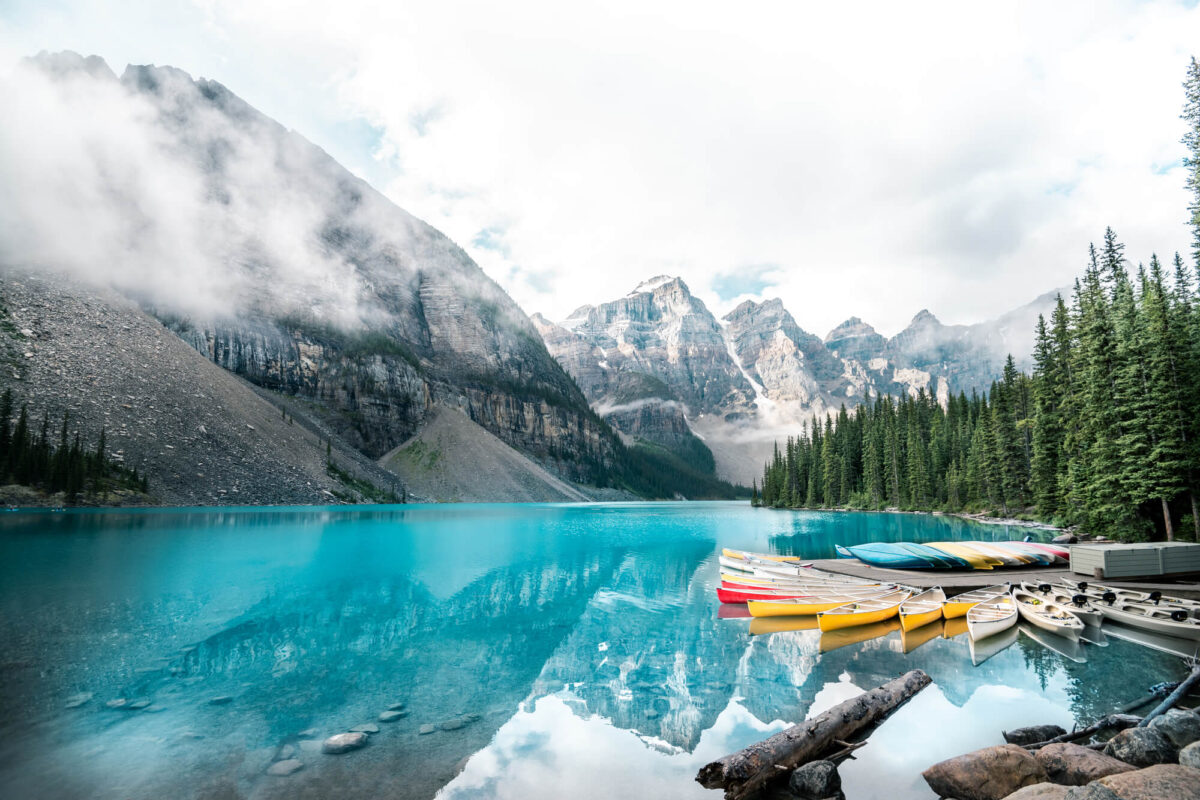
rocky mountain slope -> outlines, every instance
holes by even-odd
[[[105,114],[117,107],[126,116],[114,130],[81,124],[82,163],[70,165],[82,176],[62,190],[100,198],[81,219],[87,252],[68,251],[42,269],[68,268],[83,281],[114,288],[156,318],[196,352],[371,461],[382,458],[452,411],[514,451],[500,460],[510,465],[532,460],[532,471],[549,470],[549,478],[593,486],[619,486],[654,495],[671,488],[638,486],[638,477],[654,473],[591,408],[586,396],[550,354],[531,319],[458,246],[430,226],[403,211],[308,141],[257,111],[220,84],[170,67],[129,66],[119,78],[98,58],[59,52],[29,60],[30,80],[44,80],[72,123],[96,97]],[[727,399],[707,396],[706,381],[693,382],[686,400],[720,407]],[[21,264],[23,251],[4,241],[7,260]],[[722,347],[719,330],[708,330],[705,347]],[[51,209],[71,206],[67,196],[52,198]],[[157,186],[158,173],[167,173],[169,186]],[[674,427],[690,437],[680,416]],[[715,377],[714,392],[728,376]],[[501,494],[475,499],[513,499]],[[554,487],[550,496],[570,496]]]
[[[808,420],[878,395],[926,392],[944,401],[951,393],[984,391],[998,375],[1009,352],[1027,369],[1036,317],[1052,308],[1054,292],[992,321],[970,326],[947,326],[923,309],[902,332],[888,340],[858,318],[849,319],[822,339],[802,329],[778,299],[742,303],[718,321],[680,279],[663,276],[646,282],[620,299],[579,309],[558,325],[536,314],[533,319],[549,349],[579,385],[597,412],[630,439],[642,439],[684,452],[699,438],[712,451],[721,477],[746,483],[757,475],[775,440],[792,432]]]
[[[48,416],[55,431],[65,411],[86,440],[94,442],[104,428],[108,451],[125,464],[150,477],[150,501],[173,505],[263,505],[318,504],[364,499],[354,487],[331,475],[326,462],[331,459],[349,478],[388,492],[397,478],[335,437],[301,419],[285,418],[279,407],[260,396],[249,383],[213,364],[126,298],[82,284],[67,277],[9,270],[0,274],[0,389],[11,389],[18,402],[28,403],[32,420]]]

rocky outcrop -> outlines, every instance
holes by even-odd
[[[942,797],[953,797],[959,800],[1001,800],[1023,787],[1046,782],[1048,775],[1035,757],[1017,745],[1001,745],[986,748],[940,762],[925,770],[923,777],[932,790]]]
[[[1200,715],[1194,711],[1176,708],[1169,710],[1149,723],[1148,727],[1161,733],[1168,739],[1174,748],[1181,749],[1195,742],[1200,740]]]
[[[1027,745],[1044,742],[1066,733],[1065,729],[1057,725],[1035,725],[1004,732],[1003,736],[1007,744]]]
[[[1138,767],[1144,767],[1176,761],[1176,752],[1169,739],[1159,730],[1149,727],[1136,727],[1124,730],[1113,737],[1104,747],[1104,754]]]
[[[1117,775],[1112,775],[1101,779],[1087,788],[1097,786],[1102,787],[1122,800],[1200,800],[1200,770],[1173,764],[1162,764]]]
[[[1075,786],[1084,785],[1105,776],[1134,770],[1134,767],[1124,762],[1082,746],[1070,743],[1060,743],[1046,746],[1038,751],[1036,757],[1052,781],[1059,784]]]
[[[1003,800],[1063,800],[1067,797],[1068,787],[1050,783],[1038,783],[1018,790],[1008,796]]]

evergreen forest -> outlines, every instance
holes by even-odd
[[[942,405],[922,390],[913,396],[869,398],[856,408],[814,420],[776,449],[751,500],[767,507],[932,510],[987,513],[1034,518],[1126,540],[1200,538],[1200,279],[1200,65],[1192,58],[1185,83],[1184,137],[1192,247],[1190,263],[1177,253],[1167,264],[1153,254],[1146,263],[1132,264],[1113,229],[1106,230],[1101,246],[1090,245],[1082,274],[1067,299],[1060,296],[1049,319],[1038,319],[1031,375],[1018,371],[1010,355],[999,378],[986,393],[960,394]]]

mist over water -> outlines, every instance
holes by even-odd
[[[17,513],[0,518],[0,795],[70,798],[388,796],[393,797],[559,797],[565,788],[584,798],[641,795],[710,797],[692,780],[699,765],[914,667],[927,670],[936,683],[882,727],[842,774],[853,797],[928,797],[918,773],[935,760],[998,741],[999,729],[1023,724],[1088,720],[1183,672],[1180,659],[1110,638],[1104,647],[1087,646],[1080,664],[1022,635],[975,667],[965,637],[936,630],[918,640],[887,629],[864,641],[802,629],[759,633],[749,620],[719,617],[715,594],[721,545],[828,557],[835,542],[1021,537],[1025,532],[934,516],[763,511],[732,502],[660,504],[413,506],[366,510],[318,509]],[[341,757],[313,752],[313,741],[367,722],[402,701],[408,716],[379,726],[366,748]],[[283,779],[264,772],[289,746],[305,768]],[[146,708],[106,708],[111,699]],[[421,725],[448,727],[421,735]]]

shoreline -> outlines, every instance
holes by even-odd
[[[819,513],[884,513],[954,517],[991,525],[1004,525],[1034,529],[1063,532],[1068,529],[1046,523],[1009,517],[998,517],[980,513],[914,510],[905,510],[893,507],[881,509],[833,508],[777,507],[771,506],[753,506],[751,507],[779,511],[801,511]]]

